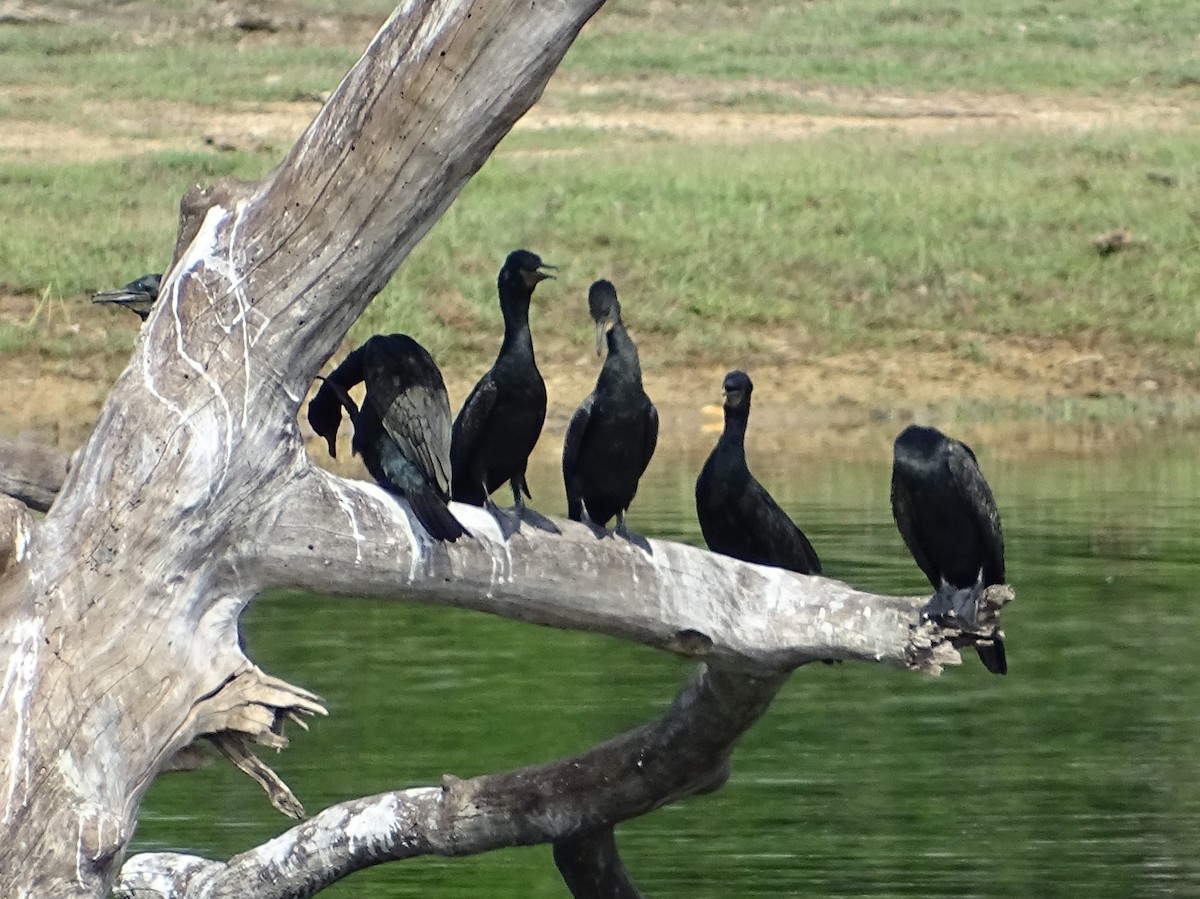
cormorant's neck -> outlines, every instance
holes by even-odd
[[[608,351],[602,370],[602,377],[618,378],[641,385],[641,377],[640,362],[636,346],[621,322],[618,320],[606,335],[606,340]]]
[[[744,447],[744,441],[749,415],[749,403],[744,406],[736,409],[724,407],[724,429],[721,436],[720,443],[740,449]]]
[[[532,358],[533,350],[532,340],[529,324],[529,309],[531,295],[520,296],[510,289],[509,295],[503,296],[501,304],[505,328],[501,354],[516,353],[527,354]]]

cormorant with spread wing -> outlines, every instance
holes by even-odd
[[[820,574],[821,564],[809,540],[749,471],[745,458],[744,439],[748,422],[753,384],[747,373],[734,370],[724,378],[724,430],[704,465],[696,483],[696,509],[702,533],[710,550],[744,561],[783,568],[802,574]]]
[[[490,494],[508,480],[512,488],[518,518],[525,516],[524,496],[532,498],[525,479],[527,461],[540,435],[546,414],[547,396],[544,382],[536,365],[529,323],[529,308],[534,289],[539,282],[553,276],[541,269],[550,268],[536,254],[521,249],[509,254],[498,276],[497,287],[505,327],[502,345],[492,368],[474,386],[454,422],[450,454],[453,499],[491,508]]]
[[[937,592],[930,606],[951,608],[957,605],[952,598],[960,591],[976,591],[1005,581],[1004,546],[1000,520],[994,499],[971,448],[934,428],[910,425],[895,440],[891,490],[892,511],[902,538],[917,564]],[[978,641],[975,645],[983,664],[994,674],[1007,674],[1005,646],[998,636],[990,641]]]
[[[163,276],[159,272],[141,276],[119,289],[101,291],[93,295],[92,303],[111,303],[121,305],[138,315],[141,320],[145,321],[158,297]]]
[[[581,522],[586,517],[601,528],[615,515],[617,519],[617,533],[627,536],[625,514],[636,493],[639,481],[655,450],[659,425],[657,411],[643,389],[638,352],[621,319],[620,306],[613,283],[601,279],[590,286],[588,297],[589,311],[596,326],[596,350],[598,356],[607,341],[608,353],[592,393],[582,402],[569,423],[564,444],[562,466],[570,519]]]
[[[375,335],[350,354],[326,379],[308,407],[308,419],[315,432],[326,440],[330,455],[336,458],[336,438],[344,405],[354,425],[353,449],[379,485],[406,498],[417,519],[434,538],[451,542],[468,533],[448,509],[450,482],[449,454],[451,425],[449,401],[443,379],[431,355],[407,334]],[[363,407],[359,409],[347,391],[364,380],[367,386]]]

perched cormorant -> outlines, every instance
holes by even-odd
[[[121,305],[138,315],[141,320],[145,321],[158,297],[163,275],[159,273],[145,274],[119,289],[102,291],[93,295],[92,303],[113,303]]]
[[[348,356],[325,380],[308,407],[308,419],[315,432],[326,440],[330,455],[336,457],[336,438],[344,405],[355,427],[352,446],[380,487],[405,497],[422,526],[435,538],[451,542],[468,533],[448,509],[449,487],[450,408],[444,381],[431,355],[407,334],[375,335]],[[347,391],[364,380],[367,388],[363,406],[360,410]]]
[[[976,591],[1005,581],[1004,547],[1000,519],[991,491],[969,447],[934,428],[910,425],[895,439],[890,498],[894,517],[906,547],[937,592],[931,605],[952,608],[954,595],[962,590]],[[991,641],[980,641],[975,644],[981,660],[990,672],[1004,675],[1007,671],[1004,643],[998,637]]]
[[[541,281],[554,276],[540,269],[552,268],[528,250],[516,250],[509,254],[498,275],[497,286],[505,327],[503,341],[494,365],[473,388],[455,420],[450,453],[453,499],[475,505],[492,507],[488,496],[508,480],[511,484],[518,518],[526,513],[522,495],[532,498],[525,480],[527,461],[540,435],[547,408],[547,391],[536,365],[529,325],[529,307],[534,288]]]
[[[607,279],[592,283],[588,296],[589,312],[596,325],[597,356],[607,339],[608,353],[592,393],[582,402],[569,423],[564,444],[562,466],[570,519],[581,522],[586,517],[601,528],[615,515],[618,521],[616,531],[626,536],[625,513],[635,495],[640,478],[649,463],[655,449],[659,425],[657,411],[643,389],[637,348],[622,323],[616,289]]]
[[[820,562],[809,540],[749,471],[745,458],[744,441],[749,415],[753,385],[747,373],[734,370],[724,378],[724,431],[704,465],[696,483],[696,509],[702,533],[710,550],[744,561],[783,568],[803,574],[820,574]]]

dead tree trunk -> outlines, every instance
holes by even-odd
[[[138,344],[46,518],[37,522],[17,503],[0,504],[0,672],[0,896],[102,896],[115,881],[146,787],[175,754],[204,736],[265,787],[276,806],[297,817],[303,812],[285,785],[250,753],[251,742],[282,747],[284,719],[324,712],[315,696],[259,671],[238,647],[237,616],[257,592],[279,586],[460,605],[550,626],[595,629],[708,660],[663,720],[565,763],[348,803],[328,810],[261,848],[224,863],[155,855],[131,860],[120,887],[174,896],[302,896],[366,864],[428,852],[466,852],[545,839],[559,844],[558,859],[578,895],[635,895],[613,852],[612,823],[719,782],[730,746],[765,708],[790,669],[817,658],[856,658],[933,671],[956,659],[955,633],[918,620],[919,598],[874,597],[835,582],[744,565],[682,546],[652,541],[651,552],[565,524],[561,536],[525,531],[506,543],[481,510],[455,507],[477,539],[433,545],[415,530],[407,508],[373,486],[339,480],[309,463],[294,422],[302,396],[354,320],[540,91],[574,37],[602,0],[435,2],[400,6],[280,167],[259,184],[228,184],[185,197],[176,259]],[[656,753],[685,774],[656,781],[629,774],[628,752]],[[272,872],[258,893],[245,889],[250,868]],[[622,770],[619,788],[593,789]],[[992,593],[992,612],[1009,596],[1002,587]]]

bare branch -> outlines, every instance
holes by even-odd
[[[742,734],[762,715],[788,676],[781,674],[761,678],[702,666],[689,678],[670,707],[656,721],[615,738],[579,756],[505,773],[462,780],[446,775],[440,787],[415,788],[337,804],[261,846],[230,860],[221,870],[206,868],[199,880],[187,855],[151,854],[133,857],[124,867],[118,885],[118,896],[144,896],[151,883],[174,885],[159,894],[177,899],[304,899],[357,870],[380,863],[427,855],[464,856],[511,846],[556,843],[584,845],[590,835],[610,830],[617,822],[646,813],[723,777],[731,750]],[[615,856],[604,850],[603,882],[629,884]],[[584,893],[578,895],[637,896],[636,892]]]
[[[649,551],[612,535],[601,538],[584,525],[555,520],[560,535],[526,526],[505,542],[491,516],[482,509],[455,503],[452,509],[476,538],[447,545],[429,540],[412,520],[406,506],[372,484],[342,479],[311,466],[292,482],[253,527],[248,550],[262,585],[295,587],[328,593],[400,598],[473,609],[543,625],[595,631],[750,671],[781,671],[819,659],[862,659],[938,673],[945,664],[958,664],[958,654],[932,622],[917,630],[918,614],[928,597],[888,597],[863,592],[837,581],[748,564],[677,543],[648,540]]]

